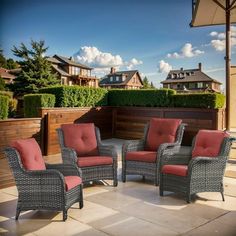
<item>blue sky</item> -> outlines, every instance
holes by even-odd
[[[225,74],[224,69],[224,26],[193,28],[188,27],[191,20],[191,0],[144,0],[119,0],[115,1],[109,0],[69,0],[65,1],[57,0],[2,0],[0,12],[0,47],[4,50],[4,54],[7,58],[11,57],[15,59],[11,51],[13,45],[18,46],[22,42],[28,45],[31,39],[36,40],[44,40],[48,48],[47,55],[51,56],[57,54],[64,56],[73,56],[82,63],[89,65],[95,68],[93,73],[99,76],[103,76],[111,66],[116,66],[118,70],[137,69],[159,88],[160,82],[166,78],[168,70],[182,68],[186,69],[198,67],[198,63],[202,62],[203,70],[212,77],[224,83]],[[232,64],[236,65],[236,28],[234,25],[233,30]]]

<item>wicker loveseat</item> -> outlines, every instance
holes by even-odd
[[[67,211],[74,203],[79,202],[80,208],[83,207],[82,183],[80,170],[75,166],[68,164],[45,164],[42,155],[41,151],[35,139],[31,138],[32,139],[25,139],[14,141],[10,147],[8,147],[4,150],[10,166],[13,172],[18,193],[18,200],[15,219],[17,220],[21,211],[34,210],[44,210],[63,211],[63,220],[67,220]]]
[[[191,196],[197,193],[204,192],[220,192],[224,201],[223,177],[232,142],[236,139],[231,137],[226,133],[222,131],[208,130],[200,130],[193,140],[192,147],[181,147],[177,151],[162,156],[160,164],[161,165],[160,186],[160,195],[163,196],[163,192],[166,191],[179,192],[184,194],[188,203],[191,201]]]
[[[179,147],[181,143],[185,126],[185,124],[181,124],[182,120],[178,119],[151,118],[150,122],[146,125],[144,133],[144,138],[140,140],[127,141],[123,144],[122,151],[122,181],[125,182],[126,180],[126,175],[141,175],[144,177],[148,177],[154,180],[154,184],[158,186],[159,178],[159,160],[163,153],[167,149],[174,149]]]
[[[102,180],[109,179],[113,180],[113,186],[117,186],[117,152],[115,147],[111,145],[103,145],[101,141],[100,133],[99,129],[95,127],[93,123],[81,123],[79,124],[63,124],[57,131],[62,155],[63,163],[69,163],[74,164],[81,168],[83,178],[83,182],[98,180]]]

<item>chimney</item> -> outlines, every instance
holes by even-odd
[[[202,63],[200,63],[198,64],[199,68],[199,71],[202,71]]]
[[[114,67],[111,67],[110,74],[114,74],[115,72],[116,71]]]
[[[180,70],[183,71],[183,67],[181,67]]]

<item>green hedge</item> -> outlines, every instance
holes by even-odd
[[[8,117],[9,101],[9,97],[4,95],[0,95],[0,119],[7,119]]]
[[[137,90],[123,90],[115,89],[109,91],[109,105],[114,106],[136,106],[157,107],[167,107],[170,105],[171,101],[171,96],[176,93],[175,92],[174,90],[169,89],[165,89]]]
[[[38,108],[43,107],[54,107],[55,105],[55,96],[52,94],[29,94],[24,96],[24,116],[27,117],[38,117]]]
[[[0,91],[0,95],[3,95],[9,97],[9,102],[8,117],[13,117],[15,116],[17,112],[17,108],[18,100],[14,98],[13,97],[13,92],[7,91]]]
[[[174,107],[179,107],[198,108],[210,108],[214,109],[219,108],[223,108],[225,104],[225,97],[223,94],[215,93],[198,93],[194,94],[177,94],[172,96],[172,104],[170,104]]]
[[[76,86],[53,86],[55,87],[51,87],[40,89],[40,93],[47,93],[54,94],[56,98],[56,107],[82,107],[101,106],[106,106],[108,103],[107,98],[108,92],[106,89],[100,88],[95,88]]]

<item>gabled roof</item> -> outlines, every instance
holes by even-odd
[[[185,70],[181,69],[182,70],[171,70],[168,75],[165,81],[160,82],[163,84],[176,83],[195,82],[212,82],[220,84],[222,84],[222,83],[214,79],[213,79],[199,69],[189,69]],[[182,76],[178,78],[177,76],[175,78],[175,75],[181,75]]]
[[[16,76],[12,74],[10,74],[8,69],[2,68],[0,68],[0,78],[1,76],[4,80],[4,78],[7,79],[15,79]]]
[[[58,63],[62,64],[66,64],[82,68],[90,70],[94,69],[92,68],[87,66],[80,63],[78,63],[69,59],[69,58],[62,56],[56,55],[52,56],[54,57],[48,58],[50,62],[51,61],[53,63],[59,64]]]
[[[104,85],[108,84],[109,85],[126,85],[132,78],[136,73],[138,74],[142,85],[143,83],[141,79],[141,75],[140,77],[138,70],[130,70],[128,71],[118,71],[114,73],[110,73],[103,78],[99,83],[99,84]],[[123,81],[122,82],[118,81],[110,81],[110,77],[113,76],[123,76],[123,75],[127,78]]]
[[[52,66],[59,74],[63,76],[70,77],[71,75],[64,71],[58,68],[57,66],[53,65]]]

